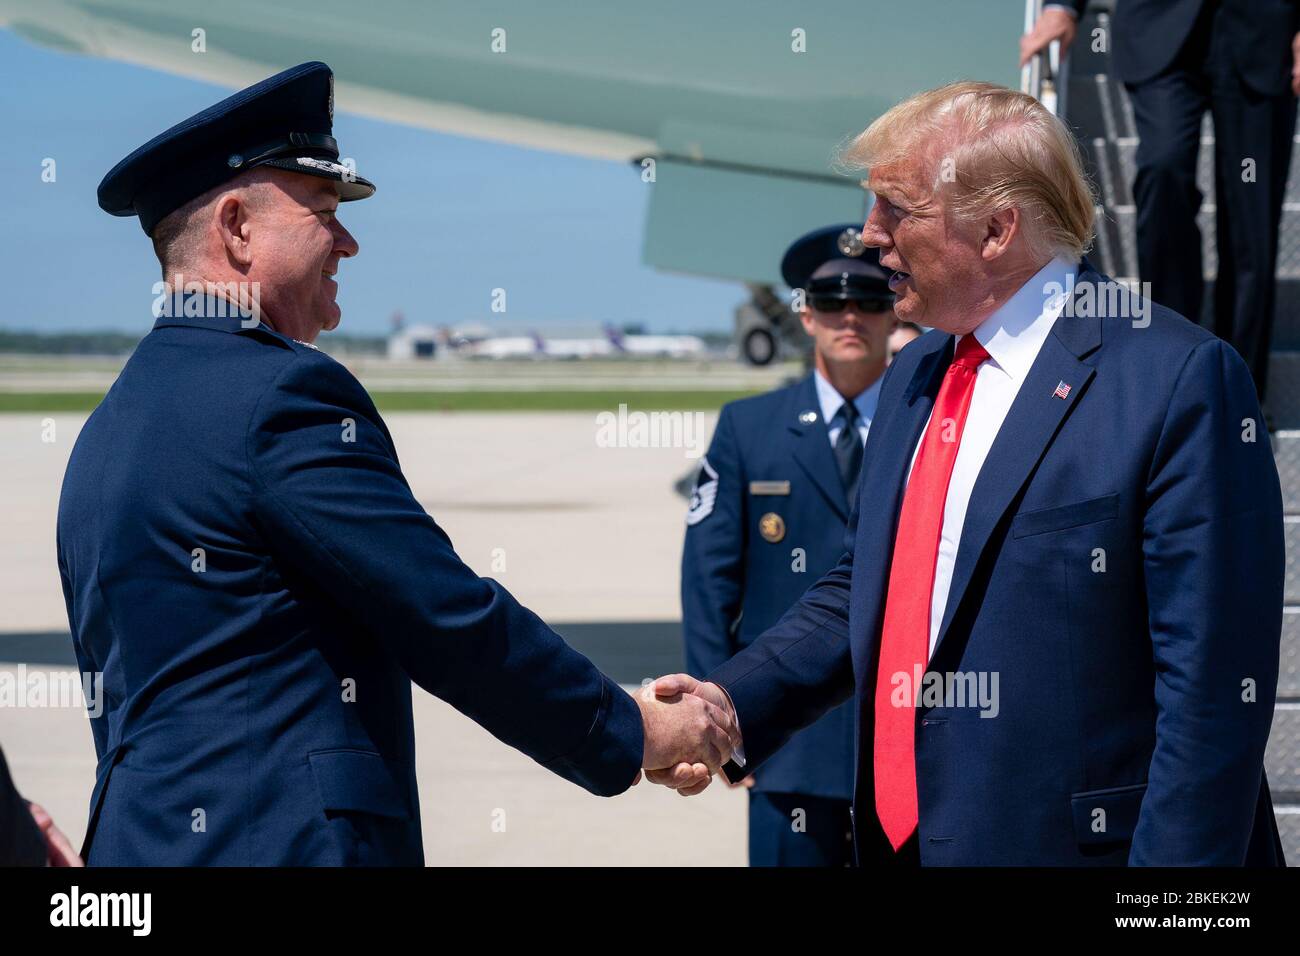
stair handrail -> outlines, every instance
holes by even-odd
[[[1035,97],[1054,115],[1059,115],[1058,108],[1061,104],[1061,92],[1059,80],[1061,76],[1061,53],[1059,41],[1053,40],[1045,50],[1035,54],[1021,70],[1021,91]],[[1030,33],[1046,5],[1043,0],[1026,0],[1024,33]]]

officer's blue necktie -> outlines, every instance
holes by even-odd
[[[863,456],[863,448],[857,425],[858,415],[856,407],[852,401],[845,401],[835,417],[842,424],[834,446],[834,450],[842,482],[851,508],[855,504],[858,479]]]

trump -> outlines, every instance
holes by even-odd
[[[847,156],[870,171],[865,185],[876,196],[862,235],[892,275],[898,318],[933,328],[899,354],[885,376],[862,467],[861,494],[873,497],[849,519],[843,558],[771,630],[698,682],[681,674],[659,679],[659,692],[690,691],[732,710],[742,737],[728,776],[741,777],[828,709],[852,698],[858,721],[853,836],[861,865],[1282,865],[1282,854],[1262,764],[1278,674],[1284,559],[1282,507],[1278,476],[1248,367],[1232,347],[1156,302],[1133,302],[1084,258],[1093,232],[1094,202],[1072,134],[1033,98],[992,84],[962,82],[916,95],[883,115],[851,144]],[[919,668],[940,674],[997,675],[997,714],[940,695],[896,696],[897,677]],[[680,766],[651,777],[694,793],[700,768]]]

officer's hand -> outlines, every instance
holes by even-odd
[[[736,726],[734,708],[728,695],[716,684],[698,681],[686,674],[677,674],[659,678],[650,688],[660,699],[678,699],[684,695],[702,699],[725,716],[728,724],[730,751],[741,746],[741,738]],[[696,795],[708,786],[712,776],[721,767],[711,767],[699,762],[682,761],[671,767],[646,769],[646,778],[654,783],[666,786],[685,796]]]
[[[712,773],[705,764],[697,763],[693,764],[682,762],[673,767],[657,770],[645,770],[646,778],[652,782],[673,789],[681,796],[690,796],[699,793],[711,783]]]
[[[1075,17],[1069,12],[1059,7],[1053,7],[1042,12],[1031,31],[1020,38],[1020,67],[1024,67],[1034,55],[1046,49],[1053,40],[1060,40],[1061,52],[1063,55],[1074,39],[1077,29]]]
[[[45,840],[47,852],[47,865],[59,867],[84,867],[84,864],[66,836],[59,830],[48,813],[39,805],[29,802],[28,806],[33,817]]]
[[[651,684],[636,697],[642,715],[645,738],[643,764],[651,781],[697,792],[706,786],[711,776],[730,758],[736,733],[734,721],[728,712],[705,697],[679,691],[664,693]],[[677,773],[678,766],[686,768]]]

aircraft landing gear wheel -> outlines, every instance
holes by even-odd
[[[742,343],[742,352],[746,360],[751,364],[757,366],[763,366],[772,362],[776,352],[776,344],[772,333],[764,329],[754,329],[746,334]]]

